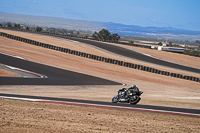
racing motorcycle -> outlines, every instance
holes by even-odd
[[[126,97],[126,88],[123,88],[118,91],[118,95],[114,96],[112,99],[112,103],[123,102],[129,103],[132,104],[136,104],[141,100],[140,95],[144,92],[140,91],[139,90],[138,88],[127,90],[128,92]]]

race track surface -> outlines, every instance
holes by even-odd
[[[200,110],[194,109],[179,108],[169,107],[158,106],[146,105],[141,105],[139,104],[135,105],[120,103],[115,103],[99,101],[94,101],[84,100],[74,99],[60,98],[50,97],[34,96],[24,95],[8,94],[0,93],[0,97],[5,98],[14,99],[31,101],[40,102],[58,103],[61,104],[79,105],[84,106],[101,107],[105,108],[124,109],[129,110],[142,111],[153,112],[170,114],[181,115],[187,116],[200,117]]]
[[[164,66],[173,68],[188,71],[198,73],[200,73],[200,69],[190,67],[182,65],[177,64],[170,62],[162,60],[148,56],[134,51],[121,47],[108,44],[96,41],[93,41],[84,39],[68,37],[64,37],[64,38],[72,40],[77,41],[88,44],[98,47],[111,52],[116,54],[120,55],[134,59],[135,59],[151,63]]]
[[[6,55],[0,53],[0,63],[14,67],[15,67],[37,73],[47,76],[47,78],[41,78],[37,77],[33,78],[17,77],[0,77],[0,85],[123,85],[120,83],[104,79],[97,77],[92,76],[71,71],[57,68],[55,67],[45,65],[29,61],[13,57]]]

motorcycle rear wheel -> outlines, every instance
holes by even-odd
[[[134,105],[138,103],[141,99],[140,97],[136,95],[136,98],[132,99],[130,97],[129,103]]]

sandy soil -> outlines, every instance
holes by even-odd
[[[149,130],[153,132],[156,130],[165,132],[166,131],[195,132],[199,132],[199,119],[184,117],[158,114],[152,119],[152,113],[132,112],[120,110],[114,110],[84,107],[71,106],[37,103],[33,103],[9,100],[1,100],[1,106],[4,110],[3,116],[0,118],[8,117],[10,112],[15,117],[15,105],[18,106],[16,110],[19,114],[14,124],[19,126],[15,128],[21,131],[28,131],[30,126],[33,128],[39,126],[39,120],[45,121],[47,125],[43,124],[42,123],[41,128],[35,128],[35,132],[47,129],[54,131],[62,132],[62,129],[70,129],[71,132],[81,132],[88,131],[103,132],[128,131],[128,129],[138,131],[139,127],[128,128],[129,122],[124,121],[124,113],[131,117],[125,120],[131,120],[130,124],[136,125],[139,124],[144,128],[140,129],[145,132]],[[196,82],[179,79],[128,68],[123,67],[88,59],[35,46],[5,38],[0,37],[0,52],[22,57],[27,59],[33,61],[57,67],[100,77],[127,84],[129,86],[134,83],[144,92],[142,99],[139,104],[169,106],[187,108],[200,109],[200,84]],[[113,96],[117,94],[117,90],[124,86],[0,86],[0,93],[7,93],[33,95],[58,97],[93,100],[104,101],[110,101]],[[88,50],[88,53],[93,52],[96,54],[102,55],[105,57],[112,57],[118,59],[140,64],[146,64],[151,65],[157,68],[164,69],[180,73],[184,73],[188,75],[200,76],[199,74],[191,73],[162,67],[117,56],[89,46],[84,44],[77,44],[67,40],[20,32],[1,30],[8,33],[55,45],[62,45],[68,48],[72,47],[80,51]],[[140,51],[171,61],[199,68],[200,65],[199,58],[167,52],[161,53],[156,53],[158,51],[125,46],[128,48]],[[77,120],[83,121],[82,123],[85,128],[73,128],[78,125],[76,120],[81,111],[89,113],[93,109],[95,113],[99,111],[98,121],[91,119],[87,119],[87,115]],[[12,127],[14,132],[14,127],[11,119],[4,122],[5,119],[2,119],[3,130]],[[124,122],[123,126],[128,123],[127,128],[123,130],[113,124],[118,122],[118,118]],[[64,123],[69,120],[72,119],[72,124],[71,128]],[[97,125],[91,126],[86,126],[87,122],[85,124],[84,121],[92,122]],[[67,120],[66,111],[76,114],[70,116]],[[25,120],[25,123],[21,125],[19,120]],[[189,119],[196,119],[192,124]],[[40,106],[42,111],[36,112]],[[49,119],[50,113],[54,117]],[[109,129],[102,125],[108,125],[109,125]],[[175,122],[181,125],[176,126]],[[5,110],[10,107],[10,111]],[[57,117],[55,112],[59,112]],[[20,112],[24,109],[25,113]],[[42,119],[37,120],[38,116]],[[44,119],[49,117],[48,121]],[[30,117],[26,116],[31,113]],[[27,123],[31,121],[31,125]],[[68,44],[73,45],[68,47]],[[52,111],[48,112],[53,107]],[[103,124],[101,125],[98,124],[99,122]],[[164,122],[166,125],[162,126]],[[35,112],[37,114],[33,116]],[[4,124],[8,122],[10,124]],[[169,128],[171,124],[172,128]],[[93,117],[93,115],[88,115]],[[149,125],[148,123],[153,123]]]
[[[0,76],[10,76],[12,77],[15,76],[13,77],[20,76],[19,74],[5,70],[0,68]]]
[[[111,109],[106,109],[90,107],[78,106],[67,105],[46,103],[37,103],[31,102],[10,100],[0,99],[0,132],[7,133],[28,132],[32,133],[41,132],[61,132],[65,133],[74,132],[133,132],[190,132],[200,132],[200,126],[199,128],[200,118],[187,117],[171,115],[152,113],[132,111],[117,110]]]

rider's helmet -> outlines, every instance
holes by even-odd
[[[134,84],[132,84],[131,87],[132,88],[134,89],[135,87],[136,89],[136,85]]]

